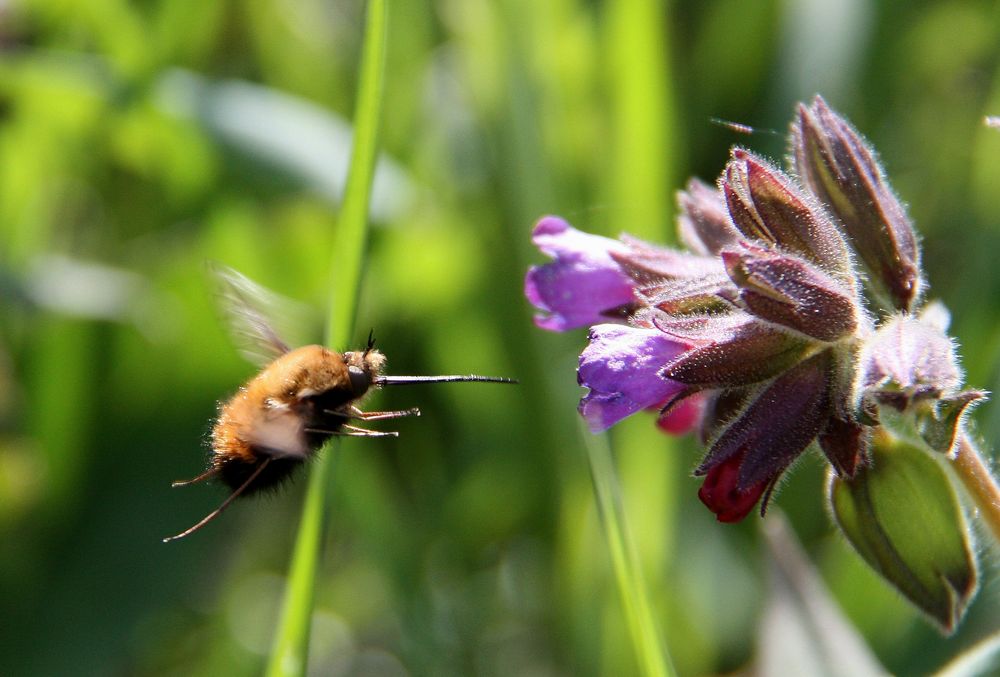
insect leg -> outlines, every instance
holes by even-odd
[[[396,411],[386,411],[364,412],[352,405],[349,410],[350,417],[366,421],[370,421],[390,419],[412,416],[421,416],[419,408]]]
[[[184,486],[200,482],[212,478],[218,473],[218,469],[213,467],[196,477],[188,480],[173,481],[171,486],[174,487]]]
[[[321,429],[312,427],[304,429],[305,432],[339,436],[373,437],[398,437],[399,433],[394,431],[374,431],[344,424],[335,430]]]
[[[271,458],[268,457],[259,465],[244,483],[237,489],[216,509],[196,524],[184,531],[176,535],[162,539],[164,543],[179,539],[190,535],[204,526],[213,519],[223,512],[228,506],[235,499],[255,480],[270,462]]]

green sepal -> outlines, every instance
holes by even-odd
[[[867,563],[948,634],[955,630],[977,589],[977,568],[970,541],[970,531],[953,485],[944,469],[932,455],[918,447],[890,436],[883,429],[876,437],[871,448],[871,465],[859,467],[854,479],[844,479],[830,473],[829,496],[833,516],[847,539]]]
[[[924,411],[918,411],[916,419],[917,429],[921,437],[932,450],[947,454],[953,449],[960,427],[963,416],[969,406],[987,397],[982,391],[964,391],[951,397],[943,397],[937,400]]]

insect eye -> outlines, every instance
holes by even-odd
[[[366,392],[370,385],[370,381],[369,377],[365,371],[359,367],[355,366],[349,366],[348,371],[352,389],[356,395],[360,395]]]

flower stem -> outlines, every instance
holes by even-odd
[[[360,67],[359,88],[355,111],[353,143],[349,174],[335,236],[332,265],[332,293],[326,333],[327,346],[342,351],[349,343],[353,332],[367,235],[368,211],[378,145],[378,131],[384,81],[388,0],[371,0],[368,5]],[[328,496],[337,458],[338,445],[332,441],[321,451],[312,467],[288,576],[288,586],[267,669],[269,677],[306,674],[315,584],[326,521]]]
[[[648,677],[670,677],[675,674],[666,654],[648,597],[647,590],[638,561],[635,545],[628,526],[609,444],[606,437],[583,433],[601,521],[615,576],[627,626],[635,650],[640,673]]]
[[[979,450],[966,431],[962,430],[959,435],[957,453],[953,463],[953,468],[977,506],[980,516],[988,526],[997,542],[1000,543],[1000,487],[988,468]]]

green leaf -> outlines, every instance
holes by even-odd
[[[833,514],[846,537],[863,558],[907,599],[931,618],[946,634],[954,631],[976,591],[977,571],[970,543],[969,527],[959,504],[955,489],[941,465],[927,451],[883,433],[877,437],[872,447],[872,465],[860,468],[853,480],[832,477],[829,493]]]
[[[968,408],[985,398],[986,394],[980,391],[963,391],[954,396],[938,398],[934,405],[917,414],[917,426],[918,432],[931,449],[943,453],[949,453],[955,445],[964,415]]]

